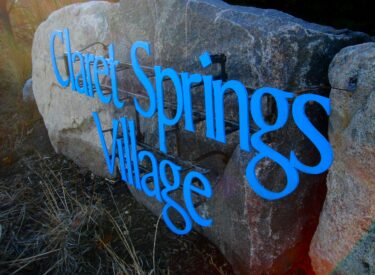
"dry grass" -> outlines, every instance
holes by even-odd
[[[19,0],[12,10],[11,15],[14,37],[1,31],[0,39],[0,183],[0,274],[144,274],[170,274],[171,271],[177,274],[215,274],[230,273],[231,269],[215,248],[195,232],[183,238],[172,234],[164,224],[143,207],[139,205],[122,184],[117,189],[108,180],[95,176],[90,173],[82,174],[78,167],[60,156],[42,157],[23,153],[27,146],[35,151],[37,146],[29,141],[31,136],[45,135],[34,121],[40,119],[39,114],[35,115],[20,101],[22,85],[31,75],[31,45],[33,34],[36,28],[52,11],[70,3],[80,1],[68,0]],[[42,143],[48,143],[47,135]]]
[[[33,155],[22,159],[11,167],[4,170],[0,168],[0,274],[119,274],[232,274],[230,267],[216,248],[195,231],[186,236],[177,236],[169,230],[161,219],[156,217],[136,201],[121,182],[115,182],[95,176],[88,172],[82,172],[76,165],[60,156],[42,157]]]
[[[30,172],[27,183],[20,179],[13,181],[11,185],[1,181],[0,188],[0,252],[0,273],[14,273],[39,270],[42,274],[51,272],[61,274],[83,273],[98,274],[106,273],[123,274],[144,274],[140,261],[130,238],[124,208],[120,213],[113,199],[115,207],[109,208],[101,202],[100,195],[94,191],[90,193],[82,189],[75,192],[67,191],[68,185],[73,183],[63,179],[59,162],[54,168],[48,158],[35,161],[30,159],[24,161],[24,165]],[[108,187],[106,182],[102,179],[101,187]]]

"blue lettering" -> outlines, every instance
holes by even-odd
[[[133,70],[137,77],[140,82],[144,87],[149,97],[149,108],[147,111],[143,110],[141,106],[136,98],[134,98],[134,104],[136,109],[143,117],[148,118],[152,117],[156,110],[156,102],[155,91],[150,81],[145,74],[139,64],[137,57],[137,49],[140,48],[144,49],[149,56],[151,54],[150,45],[146,42],[137,41],[132,45],[131,52],[131,58]]]
[[[286,196],[295,190],[298,184],[299,178],[297,170],[290,164],[288,159],[264,143],[261,138],[266,133],[277,130],[284,126],[288,118],[288,103],[287,99],[293,97],[293,94],[272,88],[262,88],[255,91],[251,101],[251,111],[254,122],[261,128],[257,133],[253,134],[251,138],[252,146],[259,152],[249,163],[246,170],[246,176],[249,184],[256,194],[265,199],[272,200],[279,199]],[[256,176],[255,169],[258,162],[265,158],[270,158],[283,168],[286,174],[287,182],[285,188],[280,192],[273,192],[264,187],[258,180]],[[271,125],[264,121],[262,111],[262,98],[264,94],[270,94],[275,98],[278,112],[278,116],[275,123]]]
[[[101,86],[99,75],[104,75],[108,76],[109,72],[108,64],[105,58],[100,56],[95,57],[94,66],[94,76],[95,88],[101,102],[105,104],[109,104],[112,98],[112,94],[106,95],[104,95]],[[102,68],[101,70],[99,66],[100,62],[102,64]]]
[[[247,90],[241,82],[235,80],[231,80],[227,82],[223,85],[221,80],[217,80],[213,82],[215,102],[216,136],[216,140],[223,143],[226,143],[226,138],[224,116],[224,93],[229,90],[235,92],[238,98],[239,110],[239,115],[238,113],[239,120],[240,142],[240,148],[246,151],[250,151],[249,114],[249,103]]]
[[[109,51],[108,49],[109,56],[108,63],[110,67],[110,72],[112,88],[113,101],[115,106],[120,109],[124,107],[124,102],[122,102],[119,100],[118,91],[117,81],[116,68],[119,63],[119,61],[115,60],[114,48],[113,44],[109,45]]]
[[[64,80],[59,72],[56,60],[55,51],[54,45],[55,43],[56,36],[60,39],[62,43],[64,43],[63,34],[61,31],[54,31],[51,36],[50,41],[50,50],[52,65],[56,78],[60,85],[64,88],[68,87],[70,82],[70,77],[68,76],[69,77],[65,80]]]
[[[166,154],[167,150],[165,139],[165,126],[172,126],[178,123],[182,115],[183,111],[183,97],[180,79],[178,75],[173,69],[169,68],[163,70],[160,66],[155,66],[156,82],[157,101],[158,113],[159,137],[159,142],[160,150]],[[174,118],[169,118],[164,111],[164,98],[163,79],[166,77],[170,78],[175,87],[176,95],[176,109]]]
[[[162,182],[165,187],[161,193],[163,200],[166,204],[163,208],[162,215],[165,222],[168,227],[176,234],[181,235],[186,234],[190,232],[192,228],[192,224],[191,220],[189,216],[183,208],[168,195],[171,191],[176,191],[179,187],[180,179],[180,175],[181,167],[168,160],[163,160],[160,164],[160,177]],[[181,229],[175,226],[168,214],[168,210],[171,208],[175,209],[181,216],[185,222],[185,228]],[[169,167],[172,173],[173,181],[172,185],[169,181],[166,174],[166,168]]]
[[[143,161],[146,157],[150,160],[151,166],[151,172],[147,173],[142,176],[141,183],[142,189],[145,193],[147,195],[150,197],[154,197],[159,201],[161,202],[162,200],[160,193],[159,179],[158,176],[158,165],[157,161],[155,157],[151,152],[145,151],[140,151],[138,154],[139,161]],[[153,190],[149,190],[149,182],[152,182],[153,186]]]
[[[192,199],[192,192],[196,193],[209,199],[212,195],[212,191],[211,186],[207,178],[201,174],[195,171],[192,171],[186,176],[184,180],[183,193],[185,204],[188,211],[193,220],[198,224],[205,227],[212,225],[212,219],[205,219],[200,216],[195,209]],[[193,185],[193,180],[199,180],[203,186],[203,190]]]
[[[78,74],[73,77],[74,78],[75,86],[78,92],[82,94],[88,94],[87,85],[86,73],[84,63],[85,65],[84,59],[81,53],[79,52],[74,52],[72,55],[72,59],[73,63],[75,63],[78,57],[80,65],[80,70]],[[80,77],[82,80],[82,88],[79,84],[79,81]]]
[[[99,118],[98,114],[95,112],[92,113],[96,125],[97,127],[99,137],[102,147],[104,155],[107,165],[109,173],[112,175],[114,174],[115,164],[116,154],[117,136],[118,124],[118,120],[114,119],[113,119],[112,123],[113,127],[112,134],[113,139],[112,146],[112,151],[110,156],[108,150],[107,146],[103,132]]]
[[[290,155],[290,163],[297,169],[305,173],[312,174],[319,174],[325,172],[331,165],[333,161],[333,152],[331,146],[327,140],[314,126],[309,120],[305,113],[305,106],[307,102],[312,101],[319,103],[324,109],[329,116],[330,114],[330,102],[329,98],[323,97],[318,95],[310,94],[304,94],[295,99],[292,108],[292,112],[294,120],[298,128],[308,137],[318,150],[320,154],[321,158],[320,163],[315,166],[308,166],[300,162],[297,158],[293,150]]]

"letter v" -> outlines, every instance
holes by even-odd
[[[104,155],[107,165],[110,174],[113,175],[114,173],[116,154],[116,149],[117,141],[116,143],[117,137],[118,128],[118,124],[119,120],[113,119],[112,126],[113,124],[112,137],[112,141],[113,139],[112,146],[112,152],[110,156],[108,150],[101,125],[98,114],[95,112],[92,113],[96,125],[97,127],[98,133],[103,150]]]

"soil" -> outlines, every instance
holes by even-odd
[[[205,238],[194,231],[184,236],[174,235],[162,221],[134,199],[123,182],[99,177],[86,170],[81,169],[71,161],[55,153],[49,141],[47,130],[34,102],[24,103],[19,98],[9,97],[0,97],[0,201],[0,274],[71,274],[75,273],[84,274],[223,274],[233,274],[232,268],[217,248]],[[302,262],[295,264],[287,274],[313,274],[308,257]],[[115,226],[126,232],[126,239],[130,239],[138,265],[134,266],[134,259]],[[117,223],[111,223],[111,216]]]
[[[155,257],[155,274],[233,274],[232,269],[217,248],[206,239],[194,231],[184,236],[178,236],[170,232],[161,219],[158,224],[158,218],[133,198],[124,183],[98,177],[78,167],[71,161],[55,153],[49,141],[47,131],[33,101],[29,103],[21,102],[19,98],[2,98],[0,109],[0,139],[1,143],[0,158],[0,220],[0,274],[14,272],[18,274],[69,273],[90,273],[101,270],[101,274],[112,273],[118,269],[109,270],[107,265],[115,263],[98,263],[103,259],[108,261],[108,257],[100,256],[109,252],[97,245],[96,233],[101,232],[100,240],[109,245],[125,260],[131,260],[120,240],[113,236],[113,226],[103,225],[101,229],[94,228],[93,232],[87,231],[93,238],[85,243],[81,240],[81,247],[91,242],[95,244],[95,255],[91,263],[85,263],[81,269],[75,269],[73,264],[53,267],[60,254],[53,252],[46,257],[37,256],[46,252],[45,247],[55,243],[44,236],[51,234],[42,228],[50,227],[56,231],[57,225],[51,226],[50,221],[43,216],[41,204],[45,203],[44,184],[49,183],[58,190],[60,183],[69,195],[80,202],[80,206],[96,207],[100,201],[100,207],[115,217],[124,219],[133,245],[144,274],[153,270],[153,261]],[[75,223],[75,219],[69,220],[69,226]],[[87,266],[93,266],[92,272]],[[77,256],[77,264],[81,259]],[[28,258],[34,259],[27,263]],[[71,250],[73,256],[75,251]]]

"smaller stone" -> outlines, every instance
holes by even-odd
[[[322,212],[320,216],[319,225],[312,241],[309,254],[310,254],[312,266],[316,274],[375,274],[375,149],[375,43],[366,43],[344,48],[335,57],[330,66],[329,74],[332,90],[330,95],[332,110],[329,123],[329,138],[334,150],[335,160],[329,172],[327,182],[327,195]]]

